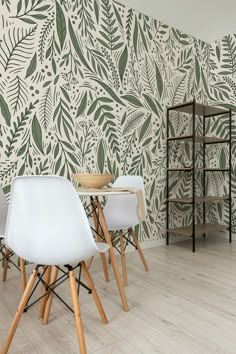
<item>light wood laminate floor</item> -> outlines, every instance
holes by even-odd
[[[150,267],[150,272],[146,274],[136,252],[127,254],[128,279],[129,285],[126,291],[130,312],[125,313],[122,309],[112,270],[110,271],[111,283],[105,283],[99,259],[95,260],[91,268],[91,272],[109,321],[108,325],[104,326],[101,321],[91,297],[82,289],[80,299],[88,354],[150,354],[154,353],[183,354],[220,354],[236,353],[236,240],[230,245],[227,240],[209,237],[197,239],[197,251],[194,255],[191,251],[191,239],[167,246],[143,250]],[[9,354],[54,354],[59,353],[70,354],[79,352],[77,342],[73,316],[56,298],[53,304],[50,320],[48,326],[43,326],[38,319],[39,306],[36,305],[24,314],[11,346]],[[16,309],[21,294],[19,272],[10,269],[7,283],[0,282],[0,347],[6,335]],[[59,292],[66,298],[70,300],[70,293],[64,283]]]

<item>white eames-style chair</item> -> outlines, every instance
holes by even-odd
[[[3,271],[2,280],[5,282],[7,278],[8,266],[10,262],[14,265],[19,269],[17,265],[12,261],[10,260],[14,253],[10,249],[6,248],[5,241],[5,230],[7,217],[8,207],[7,201],[4,193],[2,189],[0,187],[0,239],[1,243],[0,252],[2,257],[1,260],[4,264]],[[26,284],[25,263],[23,259],[20,259],[20,268],[21,274],[22,290],[24,291]]]
[[[76,282],[74,273],[74,269],[71,264],[78,264],[82,269],[85,278],[92,293],[94,300],[104,324],[108,322],[86,265],[84,261],[99,252],[104,252],[110,247],[106,244],[102,243],[97,244],[94,240],[86,214],[80,199],[71,182],[62,177],[52,176],[22,176],[13,179],[8,214],[5,237],[7,247],[14,251],[16,255],[36,265],[29,279],[7,337],[2,349],[1,353],[7,353],[12,340],[34,285],[36,279],[39,274],[38,270],[40,266],[54,266],[53,269],[58,266],[63,265],[67,268],[71,291],[74,314],[79,346],[81,354],[85,354],[86,350]],[[46,307],[52,292],[49,291]]]
[[[114,233],[119,230],[120,244],[120,248],[122,264],[122,268],[124,281],[124,285],[128,286],[126,265],[125,250],[125,246],[127,242],[133,244],[138,251],[143,264],[146,271],[150,270],[149,269],[138,241],[133,228],[136,225],[140,223],[137,213],[137,196],[133,194],[126,195],[110,196],[107,201],[103,210],[108,229],[114,237]],[[133,176],[128,175],[124,176],[121,176],[116,179],[112,187],[125,188],[134,188],[138,189],[142,191],[143,201],[144,206],[146,215],[146,207],[145,194],[143,180],[142,176]],[[128,237],[124,238],[123,230],[128,230],[129,237],[133,239],[132,243]]]

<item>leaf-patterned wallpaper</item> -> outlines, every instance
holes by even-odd
[[[117,176],[123,174],[138,174],[144,177],[148,210],[147,219],[138,230],[140,240],[145,241],[159,239],[165,236],[166,142],[166,107],[194,97],[201,102],[207,102],[209,90],[214,93],[214,99],[228,100],[229,90],[233,93],[235,83],[234,78],[235,73],[225,74],[219,82],[208,87],[209,72],[214,73],[220,59],[223,65],[225,49],[223,41],[216,54],[213,47],[162,23],[111,0],[1,0],[0,17],[0,183],[6,193],[10,190],[11,178],[16,175],[31,174],[58,174],[70,179],[73,172],[109,172]],[[173,219],[178,219],[179,212],[178,208],[172,211]]]
[[[208,85],[206,89],[209,104],[213,104],[220,103],[221,106],[232,109],[232,157],[231,161],[232,169],[232,222],[233,232],[236,233],[236,162],[235,158],[236,152],[236,123],[235,119],[236,107],[236,34],[230,34],[211,44],[209,49],[207,74],[208,80]],[[220,137],[227,137],[228,131],[228,118],[226,117],[221,120],[215,119],[213,120],[211,129]],[[228,159],[229,157],[227,148],[220,148],[220,146],[213,152],[211,152],[220,167],[224,168],[228,166]],[[215,193],[222,193],[227,194],[228,189],[228,185],[221,175],[217,174],[214,181],[212,178],[212,187]],[[211,214],[216,216],[216,218],[223,220],[223,222],[228,223],[228,209],[226,204],[224,210],[217,209],[212,206]]]

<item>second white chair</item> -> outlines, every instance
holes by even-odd
[[[137,196],[134,194],[127,195],[123,195],[113,196],[109,197],[107,201],[103,210],[108,229],[113,236],[116,231],[119,231],[120,243],[120,248],[122,264],[122,268],[124,281],[124,285],[127,286],[128,283],[127,278],[126,262],[125,253],[125,242],[131,243],[127,237],[125,241],[123,230],[128,230],[129,235],[133,240],[133,244],[138,251],[143,264],[146,271],[150,270],[149,269],[138,241],[133,228],[136,225],[140,223],[137,213]],[[123,188],[130,187],[138,189],[142,191],[143,201],[144,206],[146,215],[146,207],[145,194],[143,180],[142,176],[120,176],[114,181],[113,187],[118,187]]]
[[[1,244],[0,249],[0,254],[2,255],[1,260],[4,264],[3,268],[3,272],[2,279],[4,282],[6,281],[9,264],[10,263],[12,264],[19,269],[18,265],[12,260],[12,258],[14,254],[14,252],[7,248],[6,249],[5,240],[5,230],[7,217],[8,207],[7,201],[4,193],[1,187],[0,189],[0,240]],[[26,284],[25,263],[23,259],[20,259],[20,269],[21,275],[22,291],[24,291]]]

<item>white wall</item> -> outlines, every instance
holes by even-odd
[[[172,26],[206,42],[210,43],[228,34],[236,31],[236,23],[235,19],[236,9],[236,0],[230,0],[169,0],[117,0],[120,2],[138,11],[153,17],[168,25]]]

